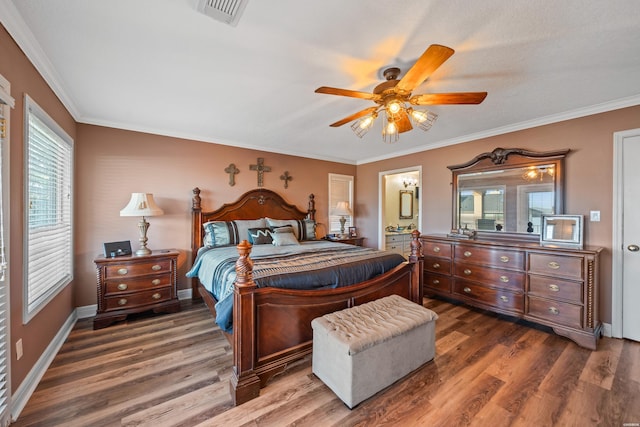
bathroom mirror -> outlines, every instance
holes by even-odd
[[[400,190],[399,201],[400,199],[399,214],[399,219],[413,219],[413,191],[409,190]]]
[[[584,232],[582,215],[543,215],[542,220],[542,231],[540,237],[540,243],[544,246],[556,246],[580,249],[583,249],[583,242]]]
[[[452,229],[468,228],[477,231],[479,236],[490,238],[508,237],[538,240],[541,233],[543,215],[563,214],[563,175],[564,159],[568,153],[569,149],[550,152],[537,152],[516,148],[509,149],[497,148],[491,152],[483,153],[466,163],[447,167],[452,171],[453,207]]]

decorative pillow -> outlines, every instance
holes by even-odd
[[[293,233],[295,236],[294,228],[291,226],[288,225],[286,226],[272,227],[271,229],[273,233]]]
[[[272,232],[270,228],[249,228],[248,233],[250,243],[258,245],[261,244],[272,244],[273,239],[272,238]]]
[[[203,224],[205,234],[203,244],[209,247],[232,245],[237,245],[248,236],[248,232],[249,228],[266,228],[266,222],[264,218],[254,220],[213,221]]]
[[[306,219],[302,220],[297,220],[293,219],[287,220],[279,220],[270,218],[266,218],[267,225],[273,229],[277,227],[280,227],[289,225],[293,227],[293,232],[295,236],[298,240],[316,240],[316,221]]]
[[[275,246],[300,245],[298,241],[293,233],[278,232],[272,234],[273,240],[272,244]]]

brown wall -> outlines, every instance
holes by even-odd
[[[148,245],[150,249],[173,248],[180,250],[178,278],[178,289],[186,289],[191,286],[185,275],[189,265],[190,253],[191,199],[193,187],[200,187],[204,209],[211,210],[236,199],[245,192],[257,187],[257,172],[249,170],[249,164],[256,164],[258,156],[264,158],[265,165],[271,167],[271,172],[264,172],[264,187],[277,191],[290,203],[306,210],[309,193],[316,195],[317,221],[322,225],[327,223],[328,173],[355,175],[356,166],[271,153],[89,125],[79,124],[76,151],[76,284],[74,291],[76,306],[96,304],[96,280],[93,260],[102,250],[102,242],[130,240],[134,250],[139,246],[137,222],[139,218],[119,217],[119,212],[127,203],[132,192],[149,192],[164,211],[163,216],[149,218]],[[229,186],[229,175],[223,171],[232,162],[241,172],[235,176],[236,186]],[[280,177],[286,170],[293,177],[286,190]]]
[[[602,258],[600,305],[601,321],[611,323],[611,258],[612,234],[613,132],[640,127],[640,106],[636,106],[493,137],[396,158],[358,166],[356,185],[358,219],[357,225],[361,234],[368,237],[367,245],[377,247],[378,177],[379,172],[419,165],[423,168],[422,186],[420,198],[423,219],[418,229],[424,233],[446,233],[451,227],[452,200],[451,189],[451,173],[447,166],[464,163],[480,153],[491,151],[496,147],[510,148],[514,147],[542,151],[567,148],[571,149],[565,164],[565,213],[586,215],[585,240],[587,246],[599,246],[605,248]],[[588,222],[590,210],[601,210],[601,222]]]
[[[76,139],[76,124],[72,117],[2,26],[0,26],[0,72],[11,84],[11,92],[15,100],[15,107],[10,113],[10,243],[9,262],[11,345],[11,372],[12,388],[14,392],[31,369],[74,310],[72,284],[64,289],[27,324],[23,324],[22,306],[23,300],[23,261],[22,263],[24,212],[23,188],[24,116],[24,95],[27,94],[55,120],[72,138]],[[15,356],[15,342],[19,339],[23,340],[24,356],[18,361]]]

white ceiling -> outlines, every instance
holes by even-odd
[[[640,0],[561,0],[404,0],[400,1],[348,0],[301,1],[297,0],[250,0],[236,27],[226,25],[196,11],[197,0],[0,0],[0,19],[78,122],[121,128],[320,159],[359,164],[609,110],[640,104]],[[370,101],[313,93],[316,88],[323,85],[368,92],[382,80],[377,71],[388,64],[414,61],[430,44],[443,44],[457,52],[412,93],[475,91],[488,91],[487,99],[480,105],[444,105],[431,108],[440,116],[430,131],[415,130],[401,134],[398,144],[383,144],[379,126],[359,140],[347,125],[332,129],[329,124],[375,104]]]

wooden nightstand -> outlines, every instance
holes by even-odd
[[[335,242],[344,243],[353,245],[358,246],[363,246],[363,243],[365,238],[363,237],[348,237],[346,238],[328,238],[327,240]]]
[[[111,258],[100,256],[94,260],[97,271],[97,291],[98,307],[97,314],[94,320],[94,329],[99,329],[108,326],[115,321],[124,320],[129,314],[152,310],[156,312],[175,312],[180,310],[180,304],[177,295],[177,259],[180,252],[173,250],[157,250],[146,256],[127,256]]]

